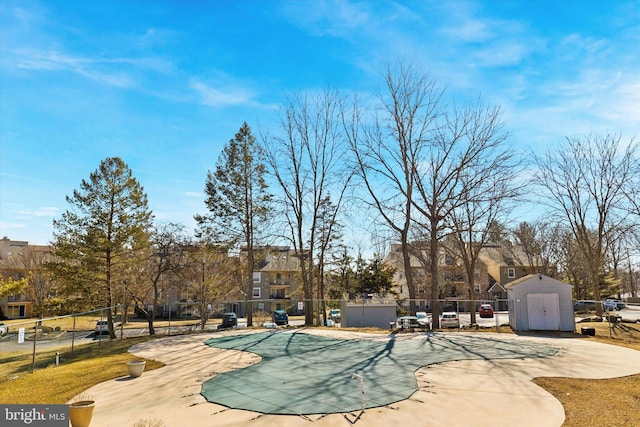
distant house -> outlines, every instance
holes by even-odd
[[[441,247],[438,258],[439,262],[438,274],[439,292],[439,299],[446,300],[446,304],[453,305],[455,309],[470,310],[469,304],[465,301],[470,300],[468,284],[462,263]],[[431,310],[431,279],[428,249],[420,249],[426,246],[423,242],[413,242],[411,246],[410,257],[412,276],[416,290],[415,300],[417,311]],[[392,244],[389,252],[382,262],[396,269],[393,280],[396,292],[402,300],[409,301],[409,293],[402,254],[401,244]],[[489,281],[485,264],[478,263],[474,273],[474,300],[479,301],[488,300],[487,285]]]
[[[522,248],[515,246],[509,246],[498,244],[489,243],[484,245],[479,255],[479,261],[485,265],[487,270],[489,280],[487,289],[488,299],[500,301],[498,310],[504,310],[507,308],[505,302],[507,298],[507,290],[505,286],[509,283],[532,273],[532,269]]]
[[[426,251],[414,249],[410,253],[410,261],[413,279],[416,290],[416,305],[418,310],[422,311],[430,309],[430,285],[428,271],[428,257]],[[395,243],[391,245],[390,250],[383,260],[383,263],[395,269],[393,279],[394,289],[400,299],[408,302],[410,297],[406,277],[401,244]]]
[[[525,276],[531,273],[532,268],[528,263],[527,258],[523,250],[517,246],[513,247],[497,244],[485,244],[479,254],[479,260],[487,266],[487,271],[489,275],[493,280],[504,285],[510,282]]]
[[[29,273],[36,274],[41,265],[42,260],[46,259],[51,256],[51,249],[49,246],[37,245],[29,245],[27,241],[14,241],[5,236],[0,242],[0,273],[3,277],[17,280],[28,277]],[[0,299],[0,310],[3,315],[10,319],[23,318],[30,318],[33,313],[33,301],[29,300],[28,294],[24,292],[19,294],[6,296]]]
[[[575,331],[575,318],[573,306],[572,293],[573,286],[541,274],[532,274],[510,282],[506,285],[508,297],[510,326],[517,331],[540,330],[565,331]]]
[[[494,244],[486,244],[480,251],[474,274],[474,291],[473,299],[477,302],[498,300],[496,310],[507,310],[507,291],[504,285],[528,274],[532,271],[523,252],[520,248]],[[471,297],[468,287],[468,282],[461,260],[457,259],[442,246],[438,257],[439,263],[438,272],[439,298],[454,309],[469,311]],[[431,285],[428,249],[416,249],[427,245],[420,242],[413,242],[410,256],[410,260],[414,283],[416,287],[416,304],[419,310],[429,310],[431,306]],[[389,253],[385,256],[384,262],[396,269],[394,280],[395,289],[399,294],[401,299],[409,301],[409,294],[406,282],[406,277],[400,244],[392,244]]]
[[[287,246],[264,246],[253,249],[256,262],[253,274],[253,281],[252,294],[250,299],[254,301],[254,310],[270,312],[277,310],[285,310],[290,314],[299,314],[303,311],[299,307],[298,302],[303,300],[301,281],[301,271],[300,256],[296,254],[294,250]],[[241,252],[241,257],[246,256],[246,247]]]

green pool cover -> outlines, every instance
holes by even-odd
[[[252,352],[262,356],[262,362],[249,367],[219,374],[203,384],[201,393],[209,401],[232,408],[248,410],[268,414],[325,414],[358,411],[362,406],[360,382],[356,374],[364,378],[366,408],[382,406],[409,398],[419,388],[414,372],[421,367],[448,361],[465,360],[515,359],[547,357],[556,353],[558,349],[545,345],[479,335],[428,333],[417,336],[386,335],[370,339],[337,339],[300,332],[281,331],[220,337],[208,340],[206,344],[212,347]]]

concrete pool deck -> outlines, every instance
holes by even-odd
[[[262,361],[258,355],[242,351],[215,348],[204,344],[206,339],[239,334],[235,331],[207,334],[181,336],[159,339],[135,346],[130,352],[141,357],[162,361],[166,367],[147,372],[135,379],[124,377],[104,382],[84,391],[96,401],[91,427],[129,427],[140,421],[160,420],[165,427],[232,426],[281,427],[314,426],[329,427],[354,424],[370,427],[387,427],[391,425],[431,426],[452,425],[478,425],[478,419],[495,426],[560,426],[564,420],[564,408],[554,397],[533,383],[530,379],[543,376],[589,378],[594,379],[618,377],[640,373],[640,351],[595,342],[585,338],[552,338],[490,333],[455,333],[455,335],[543,345],[558,348],[554,356],[537,358],[462,360],[444,362],[419,368],[415,373],[419,388],[408,399],[375,408],[342,413],[302,415],[271,415],[236,409],[209,402],[200,394],[203,383],[221,373],[251,366]],[[298,332],[340,339],[391,340],[393,336],[321,329],[305,329]],[[425,340],[425,333],[403,334],[402,340]],[[256,333],[244,330],[241,334]]]

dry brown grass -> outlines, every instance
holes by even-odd
[[[599,427],[603,426],[630,427],[640,426],[640,374],[625,377],[599,380],[566,378],[537,378],[533,381],[556,397],[563,405],[566,417],[563,427]],[[576,324],[578,332],[583,327],[594,327],[597,335],[585,339],[632,348],[640,351],[640,324],[618,324],[613,327],[605,322],[594,322]]]

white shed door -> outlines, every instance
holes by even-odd
[[[536,330],[560,330],[559,298],[557,293],[540,293],[538,294],[527,294],[527,300],[529,329]]]

